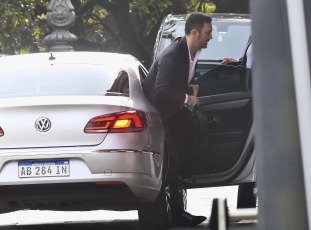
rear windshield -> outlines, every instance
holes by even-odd
[[[115,68],[104,67],[99,65],[71,64],[69,65],[39,66],[25,67],[3,68],[0,69],[0,97],[42,96],[57,95],[115,95],[128,96],[129,92],[128,83],[128,76],[125,71]]]
[[[251,34],[251,24],[250,20],[235,20],[224,19],[220,20],[212,20],[213,28],[213,39],[209,41],[207,48],[202,50],[202,52],[199,58],[201,60],[218,60],[223,59],[223,57],[232,57],[238,59],[243,56],[244,51],[246,47],[248,39]],[[160,42],[160,45],[158,49],[158,55],[176,38],[185,36],[184,28],[185,24],[185,21],[171,21],[165,25]]]

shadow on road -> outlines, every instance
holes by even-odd
[[[67,223],[69,224],[46,225],[34,225],[16,226],[12,226],[0,227],[0,230],[140,230],[139,224],[138,220],[119,220],[115,221],[99,223],[89,223],[73,224]],[[256,223],[232,223],[230,226],[230,230],[256,230]],[[207,229],[207,224],[203,224],[192,228],[172,228],[171,230]]]
[[[91,223],[85,224],[86,223],[80,224],[69,224],[47,225],[36,225],[16,226],[12,226],[0,227],[0,230],[138,230],[140,229],[138,220],[129,220],[123,221],[118,220],[118,221],[107,222],[90,224]]]

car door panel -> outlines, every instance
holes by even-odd
[[[206,115],[208,122],[207,140],[209,144],[209,147],[207,151],[204,155],[205,160],[205,165],[208,165],[209,172],[222,172],[230,169],[239,159],[247,137],[251,123],[252,112],[251,105],[251,92],[239,92],[235,93],[231,93],[226,95],[217,95],[198,98],[200,102],[199,110]]]
[[[199,140],[209,144],[204,152],[194,153],[192,158],[196,166],[194,171],[196,175],[222,173],[230,170],[239,162],[248,136],[252,121],[252,92],[243,90],[245,85],[245,80],[238,67],[228,66],[211,68],[196,79],[196,82],[199,86],[199,90],[203,89],[199,95],[199,105],[198,110],[206,116],[207,122],[207,134]],[[199,126],[203,127],[204,123]]]

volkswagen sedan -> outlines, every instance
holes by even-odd
[[[123,210],[138,209],[146,213],[154,211],[158,207],[157,215],[140,216],[142,223],[147,223],[152,218],[157,220],[158,215],[168,215],[164,190],[165,186],[164,153],[164,130],[158,113],[145,98],[140,83],[147,73],[145,69],[138,60],[129,55],[104,53],[74,52],[48,54],[46,53],[0,57],[0,205],[1,213],[19,209],[86,210],[102,209]],[[142,228],[150,229],[147,225]]]

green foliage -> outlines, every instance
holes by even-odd
[[[202,2],[198,2],[195,6],[195,11],[199,11],[205,13],[212,13],[216,10],[216,6],[213,2],[209,1],[200,1]]]
[[[41,40],[51,32],[46,23],[46,13],[50,0],[1,0],[0,5],[0,53],[9,54],[36,52],[43,51],[47,49],[46,45]],[[72,32],[86,40],[103,46],[107,40],[112,39],[118,40],[117,29],[111,27],[106,21],[107,16],[112,15],[117,9],[110,9],[103,7],[103,4],[98,4],[99,0],[72,0],[72,3],[76,6],[75,11],[77,12],[79,8],[89,4],[90,7],[84,10],[77,18],[76,24]],[[145,32],[139,35],[143,41],[145,37],[152,37],[151,40],[153,40],[159,25],[163,17],[170,13],[181,13],[176,10],[176,5],[182,9],[186,9],[190,0],[118,0],[128,4],[133,23],[139,31]],[[101,2],[108,3],[112,6],[117,5],[114,1],[104,0],[100,0]],[[94,5],[88,3],[94,2]]]
[[[188,4],[187,10],[188,9],[187,13],[194,12],[211,13],[212,13],[216,10],[216,6],[212,1],[208,0],[190,0]]]
[[[43,36],[47,30],[47,26],[45,22],[45,16],[44,14],[37,18],[36,12],[36,8],[40,7],[46,7],[49,1],[37,0],[2,0],[0,3],[0,53],[11,54],[22,53],[26,53],[38,51],[38,47],[37,43],[40,36]]]
[[[94,8],[91,9],[85,13],[82,17],[84,28],[83,34],[84,36],[87,40],[101,44],[105,39],[103,32],[103,31],[105,24],[105,19],[108,15],[107,11],[99,5],[95,5]]]
[[[159,20],[161,20],[164,14],[171,11],[173,9],[171,9],[173,5],[172,1],[168,0],[134,0],[130,5],[130,9],[133,15],[145,21],[147,28],[147,35],[148,37],[153,29],[154,31],[154,27],[159,24]]]
[[[70,31],[78,36],[85,44],[79,43],[79,47],[83,47],[86,50],[112,50],[108,47],[113,43],[115,47],[124,47],[124,40],[129,38],[126,33],[136,33],[142,50],[144,49],[150,52],[153,46],[158,29],[163,18],[169,14],[183,14],[198,11],[209,13],[214,11],[216,7],[210,0],[70,0],[75,7],[76,21],[74,27],[70,28]],[[0,54],[13,54],[35,52],[46,51],[48,47],[42,41],[43,38],[52,32],[46,22],[46,13],[50,0],[0,0]],[[120,29],[120,20],[116,20],[115,15],[123,16],[121,15],[128,11],[127,19],[134,26],[126,32]],[[218,5],[217,10],[222,9],[226,0],[212,0]],[[125,46],[131,46],[127,40]]]

